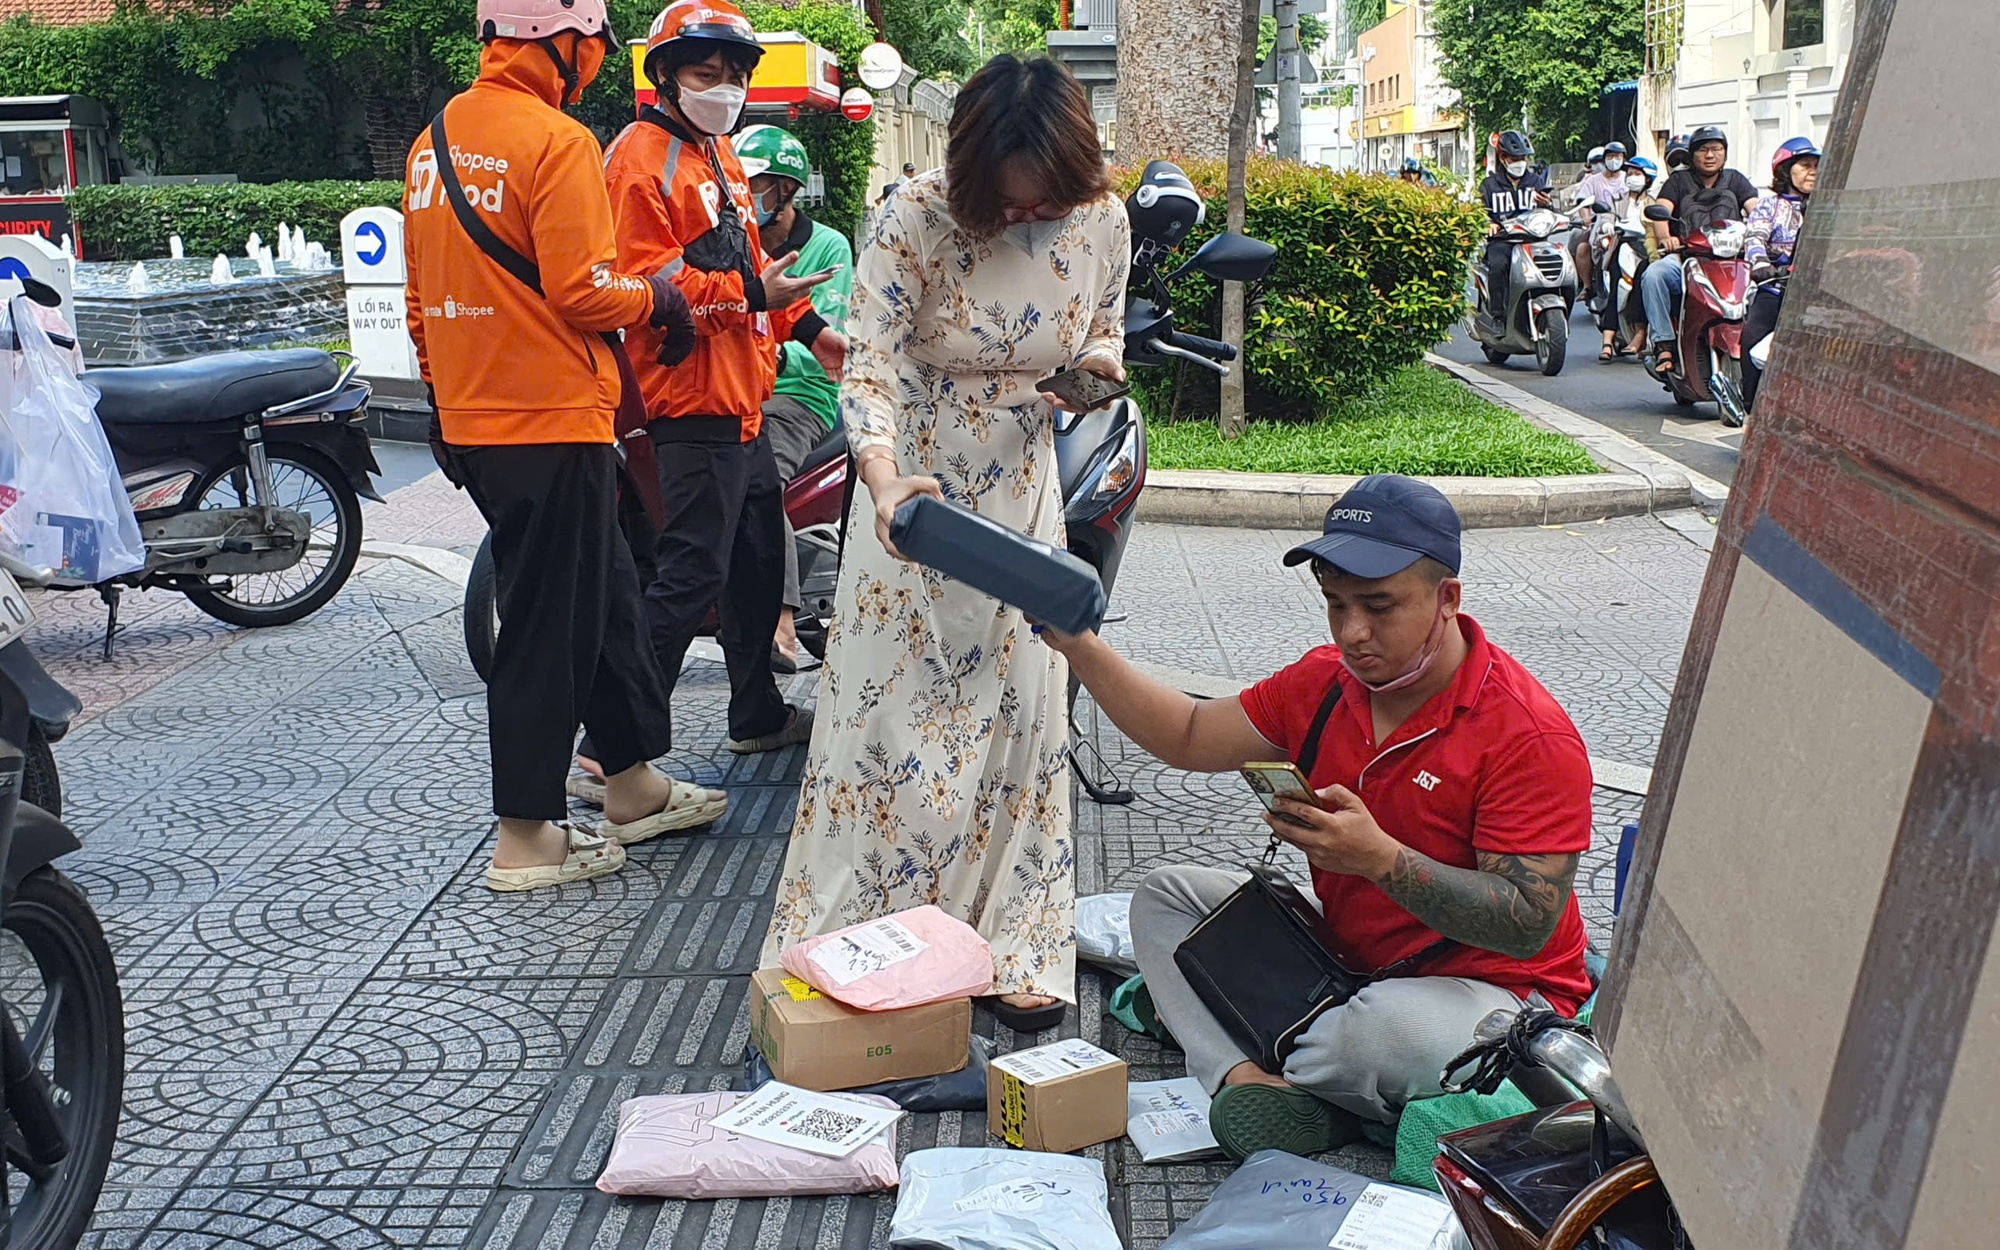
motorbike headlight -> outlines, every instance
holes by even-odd
[[[1551,210],[1538,209],[1528,215],[1523,221],[1523,229],[1535,238],[1545,239],[1558,228],[1561,218]]]
[[[1117,450],[1106,462],[1090,495],[1092,501],[1102,501],[1116,497],[1130,487],[1140,470],[1138,443],[1139,429],[1137,425],[1129,426]]]
[[[1731,259],[1741,256],[1747,240],[1747,230],[1741,223],[1728,223],[1717,226],[1707,233],[1711,252],[1716,258]]]

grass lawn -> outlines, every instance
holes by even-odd
[[[1283,473],[1360,474],[1392,472],[1418,476],[1540,476],[1593,473],[1599,470],[1585,450],[1570,438],[1541,428],[1479,396],[1452,377],[1425,365],[1413,365],[1392,377],[1372,395],[1349,401],[1315,423],[1252,420],[1242,438],[1224,443],[1212,419],[1153,424],[1148,429],[1152,469],[1196,469]]]

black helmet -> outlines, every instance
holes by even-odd
[[[1498,151],[1504,158],[1529,159],[1534,156],[1534,148],[1526,136],[1517,130],[1508,130],[1501,133],[1498,138]]]
[[[1708,142],[1720,142],[1727,151],[1728,143],[1726,134],[1722,128],[1710,125],[1697,128],[1689,137],[1688,146],[1690,157],[1695,149]]]
[[[1688,135],[1682,134],[1671,137],[1666,147],[1665,154],[1666,163],[1669,170],[1685,166],[1689,161],[1690,147]]]
[[[1422,165],[1420,159],[1413,157],[1407,157],[1402,161],[1401,171],[1407,173],[1415,172],[1422,173]]]
[[[1627,146],[1620,141],[1615,140],[1605,145],[1604,150],[1606,156],[1614,155],[1625,156],[1628,152]]]
[[[1150,244],[1162,250],[1174,247],[1205,220],[1206,202],[1179,166],[1167,161],[1155,159],[1146,166],[1139,185],[1126,202],[1135,254]]]

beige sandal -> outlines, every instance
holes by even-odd
[[[669,777],[670,797],[665,809],[625,825],[607,821],[598,825],[598,833],[621,846],[631,846],[668,833],[692,829],[712,823],[728,811],[728,797],[725,792],[707,789]]]
[[[616,872],[625,865],[625,853],[621,846],[575,825],[559,823],[567,835],[568,854],[563,864],[518,868],[488,867],[485,884],[491,890],[497,892],[521,892],[586,880]]]
[[[585,772],[577,772],[569,775],[566,784],[567,795],[591,807],[603,808],[606,795],[606,782]]]

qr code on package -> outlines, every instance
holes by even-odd
[[[791,1132],[799,1136],[812,1138],[830,1144],[840,1143],[866,1124],[865,1118],[825,1108],[816,1108],[800,1120],[788,1126]]]

